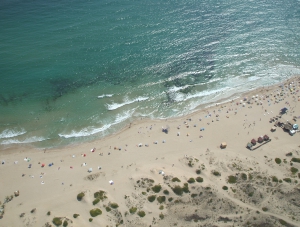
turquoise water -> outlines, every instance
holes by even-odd
[[[154,119],[181,116],[196,110],[200,104],[207,104],[255,88],[276,83],[300,73],[300,0],[249,1],[239,0],[224,1],[208,0],[200,1],[194,0],[174,1],[118,0],[28,1],[0,1],[0,147],[5,148],[15,144],[28,143],[38,147],[56,147],[93,140],[114,133],[136,118],[145,117]]]

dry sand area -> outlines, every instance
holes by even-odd
[[[277,125],[277,121],[284,122],[288,120],[292,125],[300,123],[300,76],[295,76],[288,81],[271,87],[266,87],[244,94],[226,103],[217,104],[181,118],[162,120],[141,120],[133,123],[115,135],[89,143],[67,147],[57,150],[41,150],[22,146],[11,149],[3,149],[0,153],[0,170],[1,188],[0,192],[1,212],[0,226],[55,226],[54,222],[61,226],[212,226],[300,226],[300,132],[296,132],[293,136]],[[257,143],[252,150],[246,148],[247,142],[267,134],[271,140],[267,142]],[[288,108],[287,113],[281,114],[280,110],[284,107]],[[222,142],[228,143],[225,149],[219,148]],[[276,124],[275,132],[271,132],[271,128]],[[169,130],[163,132],[162,127]]]

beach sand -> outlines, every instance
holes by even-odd
[[[21,146],[0,151],[0,160],[4,162],[0,167],[1,191],[0,189],[1,213],[0,226],[54,226],[52,219],[58,217],[62,222],[67,221],[69,226],[226,226],[300,226],[300,193],[299,176],[300,163],[296,162],[300,157],[300,132],[292,136],[280,127],[276,127],[276,131],[271,133],[271,129],[278,120],[295,124],[300,122],[300,76],[296,76],[281,84],[257,89],[226,103],[213,104],[209,107],[184,117],[174,119],[156,120],[143,119],[132,123],[119,133],[93,142],[50,150],[43,150]],[[250,141],[264,135],[268,135],[271,141],[256,144],[257,149],[250,150],[245,147]],[[91,217],[90,210],[99,208],[103,213],[95,217]],[[282,107],[288,107],[288,113],[280,114]],[[225,149],[219,148],[222,142],[228,143]],[[82,192],[85,194],[81,200],[76,197]],[[94,192],[104,191],[95,197]],[[13,195],[18,190],[20,195]],[[269,121],[277,116],[277,120]],[[80,215],[74,219],[74,214]],[[168,131],[163,132],[162,127]]]

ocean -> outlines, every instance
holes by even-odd
[[[100,0],[40,1],[12,0],[1,0],[0,8],[0,148],[4,149],[19,144],[27,144],[42,148],[60,147],[94,140],[113,134],[137,118],[161,119],[182,116],[200,109],[200,105],[205,106],[259,87],[273,85],[300,73],[300,0],[294,0],[229,0],[225,1],[209,0]]]

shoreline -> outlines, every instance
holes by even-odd
[[[55,217],[68,222],[69,226],[86,226],[92,218],[91,225],[124,226],[193,226],[214,224],[218,226],[226,226],[236,224],[245,225],[249,220],[252,224],[273,223],[275,227],[285,222],[292,226],[298,226],[300,213],[296,202],[300,195],[299,173],[300,163],[292,161],[292,157],[300,160],[300,132],[292,136],[277,126],[275,133],[270,131],[275,122],[269,123],[270,118],[278,116],[280,109],[286,106],[290,109],[287,114],[282,115],[282,119],[291,121],[294,116],[300,116],[300,77],[298,75],[278,84],[253,90],[239,95],[235,99],[198,110],[186,116],[160,120],[143,119],[134,122],[116,133],[94,141],[46,150],[23,146],[0,151],[0,160],[5,162],[0,167],[0,177],[4,186],[0,192],[0,200],[5,206],[0,225],[25,226],[40,226],[50,224]],[[245,147],[253,139],[265,134],[272,140],[253,151]],[[102,198],[94,205],[96,198],[93,194],[99,190],[103,191],[106,198]],[[101,209],[102,215],[91,217],[89,211],[95,208]],[[76,198],[81,191],[85,194],[80,202]],[[219,148],[222,142],[228,143],[225,149]],[[145,218],[138,215],[139,211],[145,212]],[[239,101],[247,96],[245,105]],[[162,132],[162,128],[169,128],[168,133]],[[19,196],[14,196],[15,191],[19,191]],[[130,213],[132,208],[136,208],[136,212]],[[74,219],[74,214],[81,215]],[[287,85],[293,81],[292,87]],[[13,200],[6,200],[7,196]],[[115,184],[110,184],[111,179]]]

